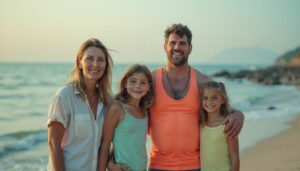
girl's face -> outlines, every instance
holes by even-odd
[[[206,110],[208,114],[211,113],[220,113],[221,106],[224,102],[224,101],[221,95],[216,89],[212,88],[206,88],[205,90],[204,88],[204,93],[202,97],[202,107]]]
[[[97,47],[90,47],[88,48],[87,48],[83,55],[82,59],[79,61],[78,62],[78,66],[82,71],[84,79],[85,80],[92,81],[96,81],[101,78],[105,70],[106,64],[105,54],[104,54],[103,50]]]
[[[142,97],[146,95],[150,88],[150,85],[148,80],[145,74],[143,73],[135,73],[126,79],[125,88],[127,88],[127,91],[131,98],[136,99],[141,99]]]

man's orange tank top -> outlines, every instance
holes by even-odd
[[[187,170],[200,168],[200,147],[199,142],[200,138],[199,115],[199,107],[200,103],[199,94],[197,83],[197,78],[195,69],[191,68],[189,89],[185,97],[179,100],[175,100],[168,95],[164,89],[162,79],[163,68],[158,68],[156,72],[155,90],[155,101],[153,106],[150,110],[150,132],[152,145],[150,153],[150,168],[166,170]]]

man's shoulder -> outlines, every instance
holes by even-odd
[[[194,69],[196,72],[197,81],[198,85],[202,84],[208,81],[209,81],[213,80],[208,76],[198,70],[194,68]]]
[[[151,73],[153,78],[154,75],[155,77],[155,75],[159,68],[154,69]]]
[[[157,72],[162,69],[162,67],[158,67],[151,72],[152,74],[152,75],[156,73]]]
[[[151,72],[151,73],[153,81],[155,81],[156,77],[156,73],[160,70],[162,69],[162,67],[158,67]]]

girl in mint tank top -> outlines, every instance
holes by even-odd
[[[114,150],[113,154],[116,164],[114,166],[118,167],[118,170],[126,170],[141,171],[147,169],[147,162],[148,162],[146,150],[146,138],[148,122],[148,116],[147,109],[153,104],[153,93],[151,73],[147,67],[143,65],[137,64],[128,68],[120,81],[119,91],[115,97],[114,101],[110,106],[104,120],[103,132],[102,136],[99,159],[98,166],[98,171],[105,171],[109,160],[111,143],[113,144]]]

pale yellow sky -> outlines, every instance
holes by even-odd
[[[277,54],[281,54],[300,45],[300,0],[249,0],[245,1],[233,0],[206,1],[196,0],[179,1],[169,0],[113,0],[109,1],[101,0],[84,1],[76,0],[48,0],[0,0],[0,61],[55,62],[73,62],[76,53],[81,43],[91,37],[97,38],[110,48],[118,51],[112,53],[115,63],[126,62],[164,63],[165,55],[162,47],[163,43],[163,33],[166,27],[174,23],[182,23],[188,25],[193,34],[193,50],[190,61],[200,63],[229,48],[242,47],[258,47],[272,51]]]

